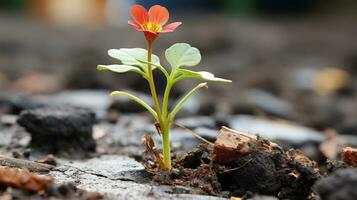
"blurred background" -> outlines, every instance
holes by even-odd
[[[154,53],[162,57],[166,48],[177,42],[186,42],[200,49],[203,56],[202,64],[196,69],[210,71],[221,77],[233,80],[233,84],[210,84],[210,89],[200,92],[191,102],[187,111],[199,115],[216,115],[239,114],[259,115],[287,119],[321,130],[331,127],[344,134],[357,134],[357,40],[357,2],[353,0],[268,0],[139,0],[0,0],[0,88],[3,101],[14,95],[29,96],[58,94],[67,91],[109,91],[115,89],[129,89],[144,93],[148,91],[146,83],[136,74],[119,75],[108,72],[96,72],[96,65],[116,63],[106,54],[108,49],[127,47],[145,47],[144,37],[127,24],[130,6],[138,3],[148,8],[155,3],[169,7],[172,21],[182,21],[183,25],[173,34],[163,34],[155,44]],[[193,86],[194,80],[188,80],[175,87],[174,97],[180,96],[185,91]],[[161,92],[165,82],[160,74],[154,74],[158,79],[157,87]],[[83,101],[95,100],[94,104],[100,104],[100,100],[94,96]],[[71,96],[72,100],[79,96]]]

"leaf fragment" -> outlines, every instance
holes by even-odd
[[[29,191],[36,192],[42,191],[48,188],[49,185],[53,183],[53,178],[49,176],[41,175],[34,174],[26,170],[4,167],[0,167],[0,185],[15,187],[20,189],[24,189]]]

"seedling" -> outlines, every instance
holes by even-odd
[[[113,96],[120,95],[124,95],[140,104],[152,114],[156,121],[156,127],[160,135],[162,135],[163,147],[161,167],[165,170],[171,170],[170,142],[169,137],[170,127],[174,120],[175,116],[189,98],[199,89],[207,86],[206,82],[200,83],[190,91],[169,111],[168,108],[170,92],[173,86],[178,82],[185,79],[192,78],[200,79],[205,81],[214,82],[232,82],[229,80],[215,77],[212,73],[204,71],[192,71],[187,68],[196,67],[200,63],[201,59],[200,51],[186,43],[177,43],[168,48],[165,53],[166,59],[171,66],[170,74],[160,63],[160,58],[152,53],[152,47],[154,42],[158,37],[160,33],[165,33],[174,32],[177,27],[181,25],[181,21],[165,25],[169,19],[169,13],[167,9],[159,5],[152,6],[148,12],[143,6],[136,5],[131,8],[131,13],[133,20],[129,20],[128,24],[132,25],[137,31],[143,32],[147,42],[147,49],[137,48],[130,48],[112,49],[108,51],[109,56],[119,60],[123,64],[103,65],[98,65],[97,70],[107,70],[118,73],[134,72],[142,76],[148,82],[154,104],[153,108],[137,97],[127,92],[121,91],[115,91],[110,94]],[[166,88],[160,103],[156,90],[153,74],[154,69],[160,70],[166,78]]]

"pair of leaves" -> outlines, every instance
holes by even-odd
[[[182,67],[193,67],[199,64],[201,60],[201,56],[200,52],[196,47],[192,47],[188,44],[184,43],[177,43],[168,48],[165,53],[165,57],[170,64],[174,72],[176,72],[178,77],[180,76],[179,80],[186,78],[193,78],[202,79],[206,81],[221,82],[232,82],[228,80],[215,77],[212,73],[204,71],[197,72],[185,69],[182,69]],[[121,61],[123,65],[100,65],[96,68],[99,70],[109,70],[118,73],[123,73],[132,71],[140,74],[144,76],[147,70],[148,66],[147,54],[147,50],[139,48],[134,48],[130,49],[126,48],[119,49],[112,49],[107,52],[112,57],[117,59]],[[160,63],[160,59],[156,55],[152,55],[152,61],[153,67],[157,66],[163,69]]]

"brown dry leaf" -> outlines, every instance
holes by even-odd
[[[357,167],[357,150],[356,148],[346,147],[342,150],[342,154],[341,156],[343,161],[347,164],[352,166]]]
[[[16,187],[16,188],[28,190],[34,192],[39,192],[44,190],[53,182],[53,178],[49,176],[40,175],[34,174],[26,170],[4,167],[0,167],[0,185],[7,186]]]
[[[143,143],[145,146],[145,148],[144,153],[147,154],[152,155],[156,162],[158,162],[161,167],[164,168],[164,165],[163,160],[160,154],[157,150],[154,142],[152,138],[149,134],[145,134],[143,138]]]

